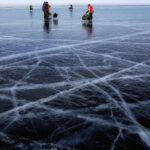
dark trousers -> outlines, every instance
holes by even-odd
[[[46,13],[44,11],[44,18],[46,18]]]
[[[49,18],[49,11],[44,11],[44,18]]]
[[[93,13],[88,14],[90,15],[90,18],[92,21],[93,17]]]

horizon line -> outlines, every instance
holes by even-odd
[[[128,3],[123,4],[119,3],[112,4],[102,3],[104,4],[97,3],[93,3],[93,5],[98,6],[150,6],[150,3],[142,3],[144,4],[140,3],[141,4],[135,3],[137,4],[134,3],[130,4],[132,3],[126,4]],[[10,7],[23,6],[27,6],[31,5],[36,6],[41,6],[42,4],[43,3],[39,4],[39,3],[34,5],[31,3],[29,4],[14,4],[6,5],[8,4],[4,5],[6,4],[0,5],[0,7]],[[70,4],[71,3],[67,4],[51,4],[54,6],[69,6]],[[79,4],[72,4],[76,6],[81,6],[86,5],[88,4],[83,3]]]

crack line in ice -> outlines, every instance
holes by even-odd
[[[140,33],[129,34],[116,37],[107,38],[102,40],[89,41],[80,43],[78,44],[65,45],[52,48],[42,49],[44,50],[38,50],[36,53],[38,54],[42,54],[42,53],[54,51],[63,49],[68,48],[73,48],[79,46],[83,46],[89,44],[87,45],[92,44],[94,44],[107,41],[112,40],[126,38],[132,36],[140,35],[144,33],[146,33],[146,32],[138,32]],[[33,52],[27,52],[19,54],[14,54],[7,56],[5,56],[1,57],[0,61],[8,60],[17,58],[19,57],[30,56],[35,54],[35,51]],[[148,33],[150,32],[147,32],[147,34]]]
[[[127,116],[131,119],[134,124],[137,125],[137,131],[138,129],[137,133],[139,134],[139,136],[144,143],[148,145],[146,146],[149,146],[150,148],[150,142],[149,144],[150,138],[150,134],[142,125],[138,123],[135,117],[128,106],[124,99],[117,88],[116,88],[109,83],[108,86],[114,90],[114,91],[119,97],[122,103],[122,104],[124,111],[123,111],[126,115]],[[145,136],[145,140],[143,140],[143,135]]]
[[[24,76],[15,83],[16,84],[12,86],[14,87],[11,87],[10,91],[11,91],[12,98],[12,102],[13,102],[15,108],[18,107],[18,102],[16,101],[18,101],[16,96],[16,92],[15,88],[19,85],[21,81],[26,79],[26,77],[27,79],[29,75],[38,67],[41,62],[41,60],[39,59],[32,69],[27,72]],[[16,113],[17,117],[19,114],[19,113],[17,110]]]
[[[137,67],[143,64],[143,63],[149,61],[147,60],[146,60],[131,67],[123,69],[119,71],[105,76],[100,78],[101,79],[97,79],[90,81],[88,81],[84,83],[84,81],[82,84],[78,85],[77,86],[72,88],[68,90],[65,90],[56,94],[56,95],[51,96],[47,98],[38,100],[35,102],[29,102],[29,103],[22,106],[18,106],[17,108],[9,110],[9,111],[4,112],[0,114],[0,116],[10,113],[21,110],[22,109],[27,108],[37,103],[45,103],[51,101],[60,96],[64,96],[62,95],[67,94],[75,91],[82,88],[92,84],[96,84],[101,82],[105,82],[110,79],[114,76],[130,70],[133,68]]]
[[[61,47],[57,47],[31,52],[7,56],[3,56],[1,61],[5,60],[9,60],[20,57],[25,56],[30,56],[35,55],[34,59],[37,59],[37,63],[36,63],[28,68],[29,70],[26,74],[11,87],[9,88],[5,87],[0,89],[3,91],[11,90],[13,98],[12,100],[15,106],[15,107],[7,111],[0,113],[0,117],[7,119],[7,115],[10,115],[11,113],[15,113],[15,118],[19,119],[19,116],[16,115],[21,111],[26,110],[33,107],[39,108],[43,108],[44,110],[56,115],[62,116],[64,115],[73,117],[84,120],[84,122],[88,122],[95,123],[102,126],[114,127],[118,129],[118,133],[113,141],[111,146],[111,150],[114,150],[117,143],[120,137],[122,137],[122,129],[126,129],[132,133],[132,127],[136,130],[134,131],[149,148],[150,135],[149,131],[140,124],[136,119],[132,111],[133,108],[137,107],[137,103],[133,105],[128,104],[123,97],[122,93],[114,86],[107,82],[114,80],[125,80],[132,79],[132,80],[141,78],[150,77],[150,74],[130,75],[126,75],[120,76],[124,73],[130,71],[130,72],[134,69],[145,67],[149,68],[150,67],[146,64],[150,59],[143,61],[139,63],[132,61],[120,58],[121,57],[115,57],[108,54],[100,54],[93,52],[88,51],[86,52],[95,56],[100,55],[98,56],[103,56],[109,58],[130,63],[132,66],[125,68],[114,73],[109,74],[102,77],[99,76],[88,66],[86,64],[80,53],[77,53],[75,47],[79,46],[83,46],[86,44],[92,44],[101,42],[105,42],[105,40],[94,40],[96,41],[85,42],[77,44],[65,45]],[[40,54],[48,52],[53,51],[64,49],[68,52],[68,48],[73,48],[71,49],[76,51],[72,54],[74,54],[78,60],[80,67],[81,67],[90,73],[95,77],[93,78],[87,79],[81,74],[73,70],[72,73],[80,78],[82,80],[71,81],[70,77],[69,70],[62,70],[60,66],[53,67],[58,71],[59,75],[66,79],[62,82],[46,84],[34,84],[22,83],[22,81],[29,77],[40,65],[41,69],[40,63],[42,62]],[[110,109],[112,121],[107,118],[99,117],[95,114],[82,114],[87,111],[80,111],[83,113],[79,113],[76,108],[76,110],[62,109],[56,107],[48,106],[44,106],[44,104],[62,98],[66,99],[66,103],[68,100],[67,98],[75,95],[74,93],[81,90],[87,90],[92,91],[91,87],[95,91],[102,95],[106,97],[109,103],[103,105],[105,108],[109,105],[108,109]],[[20,90],[28,90],[42,88],[54,88],[67,86],[69,85],[71,86],[61,92],[58,88],[58,93],[45,98],[37,99],[37,101],[24,104],[22,106],[18,106],[17,101],[16,93]],[[113,107],[118,109],[128,118],[126,119],[134,124],[132,126],[128,125],[124,125],[121,120],[116,117],[113,111]],[[113,91],[119,99],[114,99],[110,94],[95,84],[100,84],[98,83],[103,83]],[[59,141],[61,143],[66,143],[67,139],[72,142],[73,137],[76,137],[76,134],[72,134],[74,135],[70,137]],[[92,110],[97,111],[101,110],[101,105],[92,107]],[[4,130],[8,128],[15,120],[11,115],[9,119],[13,119],[4,129]],[[140,33],[121,36],[124,38],[131,36],[139,35],[144,33],[141,32]],[[53,134],[57,133],[58,135],[62,132],[57,128],[59,132],[55,131]],[[117,39],[122,37],[114,37],[113,39],[105,39],[108,40],[113,40]],[[33,130],[36,130],[32,121],[31,123],[33,127]],[[71,127],[65,129],[65,131],[69,130]],[[39,136],[37,131],[35,131],[36,135]],[[26,117],[31,120],[31,116]],[[70,66],[70,70],[74,67]],[[76,143],[80,143],[79,139]],[[48,57],[53,55],[51,53]],[[80,94],[79,97],[77,96],[76,98],[80,98]],[[141,102],[138,106],[142,105]],[[97,69],[97,66],[93,68]],[[93,131],[89,134],[91,135]],[[82,51],[82,48],[79,50]],[[72,102],[72,104],[76,104]],[[149,104],[148,102],[145,104]]]

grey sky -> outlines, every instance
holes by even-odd
[[[90,3],[97,4],[150,4],[150,0],[46,0],[53,4],[72,4],[70,3],[75,4],[86,4],[90,2]],[[19,5],[24,4],[22,5],[27,4],[39,4],[43,3],[44,0],[6,0],[8,1],[4,0],[0,0],[0,6],[5,5],[17,5],[15,4]]]

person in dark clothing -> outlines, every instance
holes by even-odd
[[[44,13],[45,3],[47,2],[44,2],[42,6],[42,10]]]
[[[44,14],[44,18],[46,18],[45,10],[45,6],[46,2],[44,2],[42,6],[42,10]]]
[[[33,6],[31,4],[29,7],[30,11],[33,11]]]
[[[70,5],[69,10],[73,10],[73,5]]]

